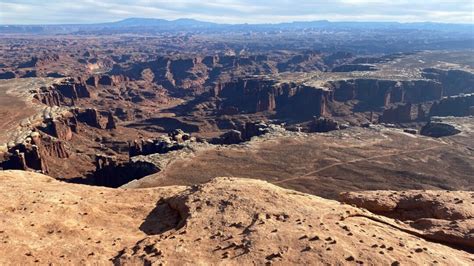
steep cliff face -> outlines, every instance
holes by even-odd
[[[69,143],[74,137],[74,133],[78,133],[77,128],[79,123],[100,129],[110,129],[115,128],[115,117],[110,113],[104,112],[100,112],[95,109],[88,109],[75,108],[59,113],[50,113],[46,112],[40,121],[32,121],[31,126],[23,129],[24,134],[14,142],[8,143],[7,150],[2,152],[2,159],[0,163],[0,168],[7,169],[33,170],[48,173],[49,169],[48,164],[52,160],[68,158],[70,155]]]
[[[48,162],[48,157],[61,158],[68,158],[69,154],[62,140],[53,137],[43,133],[37,132],[32,132],[29,137],[26,138],[24,142],[16,144],[9,148],[6,158],[0,165],[4,169],[10,169],[29,170],[38,171],[44,173],[48,173],[49,170],[47,160]]]
[[[434,103],[429,113],[431,117],[432,116],[465,116],[474,115],[474,93],[470,94],[456,96],[448,97]]]
[[[330,69],[330,66],[336,66],[341,63],[348,62],[351,58],[351,54],[341,53],[328,55],[316,52],[303,52],[295,54],[287,54],[283,53],[272,57],[266,54],[252,55],[231,55],[193,56],[175,57],[171,56],[159,57],[157,59],[145,62],[141,62],[125,66],[116,65],[109,73],[111,75],[122,75],[128,77],[133,80],[150,79],[155,83],[161,85],[174,93],[190,93],[199,94],[213,88],[216,84],[230,82],[233,77],[240,76],[270,74],[274,74],[279,72],[312,71],[324,71]]]
[[[80,98],[90,98],[92,94],[91,92],[92,88],[85,82],[84,82],[79,78],[74,79],[70,78],[58,84],[54,84],[49,87],[42,87],[34,92],[33,96],[40,102],[46,105],[51,106],[70,106],[74,105],[74,101]]]
[[[224,84],[216,93],[216,96],[224,98],[224,105],[235,106],[241,111],[250,112],[274,111],[276,107],[275,97],[282,93],[281,89],[277,86],[275,86],[275,81],[271,80],[251,79],[240,79],[236,81]]]
[[[423,76],[427,78],[435,80],[441,83],[444,88],[443,96],[452,96],[457,95],[463,93],[470,93],[474,92],[474,74],[472,73],[460,70],[443,70],[432,68],[424,69]]]
[[[88,98],[92,95],[91,94],[89,90],[86,86],[86,85],[79,83],[72,82],[70,83],[60,84],[55,86],[56,91],[57,90],[63,95],[68,98],[74,99],[83,98]]]
[[[302,121],[310,119],[314,116],[327,116],[332,114],[331,107],[334,102],[344,103],[356,100],[358,104],[353,111],[380,111],[397,103],[397,107],[386,110],[385,119],[390,120],[398,119],[406,121],[411,121],[425,118],[429,112],[430,105],[424,103],[442,99],[443,89],[439,82],[427,80],[399,81],[370,79],[360,79],[329,81],[321,88],[302,84],[290,83],[279,83],[275,80],[258,78],[241,79],[216,86],[212,94],[222,99],[221,110],[234,110],[234,113],[243,112],[253,113],[260,112],[275,112],[278,117],[297,119]]]
[[[443,93],[443,89],[441,84],[437,82],[428,80],[400,81],[369,79],[356,79],[352,80],[331,81],[327,85],[334,90],[334,99],[340,102],[344,102],[352,100],[357,100],[365,102],[368,106],[375,107],[384,107],[394,103],[418,103],[441,99]]]
[[[36,99],[40,102],[48,106],[61,106],[70,104],[70,101],[66,102],[66,100],[64,96],[58,91],[53,88],[41,87],[41,88],[37,90],[34,94],[34,98]]]
[[[93,76],[70,78],[66,79],[60,83],[47,87],[42,87],[36,90],[33,94],[34,98],[45,105],[52,106],[73,106],[77,100],[81,99],[96,98],[99,92],[102,87],[111,87],[109,86],[119,87],[128,81],[128,78],[120,75],[91,75]]]
[[[407,104],[402,104],[394,106],[388,109],[385,109],[379,120],[380,122],[389,123],[401,123],[406,122],[421,121],[425,120],[429,117],[429,113],[432,105],[432,103],[413,104],[409,103]]]
[[[304,119],[312,118],[314,116],[320,116],[326,114],[327,103],[332,100],[332,92],[325,89],[291,83],[284,83],[280,84],[273,80],[256,79],[240,79],[215,88],[214,95],[222,99],[220,109],[225,110],[231,108],[237,110],[234,112],[246,112],[250,113],[263,112],[275,112],[277,116]]]
[[[415,104],[410,104],[412,103],[396,105],[385,110],[380,118],[380,122],[393,123],[400,123],[418,121],[425,121],[434,116],[459,116],[457,117],[474,115],[474,94],[464,94],[457,96],[447,97],[437,101]]]
[[[136,162],[118,163],[115,157],[100,155],[96,155],[95,161],[96,169],[91,178],[85,181],[87,184],[99,186],[112,187],[116,188],[128,183],[136,179],[139,179],[145,176],[159,172],[159,169],[151,163],[143,162]]]

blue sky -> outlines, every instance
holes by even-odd
[[[416,22],[425,21],[463,23],[473,23],[473,12],[474,0],[394,0],[390,1],[376,0],[297,0],[293,1],[287,0],[155,0],[74,0],[67,1],[48,0],[0,0],[0,24],[38,24],[107,22],[132,17],[162,18],[166,19],[189,18],[225,23],[270,23],[296,21],[321,20],[325,19],[333,21],[385,21]]]

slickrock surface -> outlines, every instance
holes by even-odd
[[[420,230],[425,235],[431,239],[456,245],[474,251],[474,192],[460,191],[404,191],[400,192],[392,191],[365,191],[363,192],[350,192],[341,194],[341,201],[351,204],[388,217],[405,221],[414,228]]]
[[[152,210],[161,197],[168,197],[184,189],[177,187],[167,189],[141,190],[127,191],[62,183],[44,175],[20,171],[0,171],[0,185],[2,192],[0,196],[0,212],[2,216],[0,220],[0,264],[19,265],[38,263],[43,264],[53,263],[58,264],[69,264],[105,262],[120,250],[146,236],[140,229],[140,225]],[[163,216],[161,224],[166,224],[167,217]]]
[[[189,187],[171,187],[130,190],[101,188],[61,183],[43,175],[18,171],[2,171],[0,175],[0,213],[0,264],[51,263],[59,264],[98,263],[141,264],[150,262],[169,264],[261,264],[266,263],[287,264],[294,263],[305,264],[326,263],[333,264],[362,263],[370,265],[429,264],[438,263],[444,265],[466,265],[474,263],[474,256],[467,252],[425,240],[413,233],[408,225],[358,208],[313,196],[280,188],[263,181],[233,178],[217,178],[205,184]]]

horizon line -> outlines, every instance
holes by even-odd
[[[181,20],[192,20],[198,22],[210,23],[218,25],[226,25],[230,26],[241,25],[277,25],[281,24],[302,23],[320,22],[337,23],[375,23],[373,24],[382,23],[386,23],[406,25],[413,24],[434,24],[453,25],[457,25],[474,26],[474,22],[468,23],[469,22],[459,23],[446,22],[426,21],[412,21],[408,22],[388,20],[386,21],[381,20],[377,21],[339,20],[329,20],[325,19],[319,20],[300,20],[286,21],[263,23],[249,23],[245,22],[239,23],[223,23],[211,21],[196,19],[187,17],[183,17],[174,19],[167,19],[147,17],[129,17],[122,19],[118,20],[110,21],[87,23],[49,23],[27,24],[0,24],[0,26],[61,26],[68,25],[72,26],[81,25],[86,25],[109,24],[116,23],[132,19],[155,20],[165,21],[170,22],[175,22]]]

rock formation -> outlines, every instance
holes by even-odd
[[[213,95],[220,97],[222,102],[221,109],[235,108],[235,110],[252,113],[259,112],[275,111],[279,117],[297,117],[300,119],[307,119],[314,116],[320,116],[325,114],[327,109],[327,104],[332,98],[331,92],[320,88],[290,83],[277,84],[276,80],[249,79],[239,79],[239,80],[227,83],[222,86],[216,88]]]
[[[353,80],[331,81],[327,84],[334,90],[334,100],[341,102],[352,100],[359,100],[367,103],[367,105],[374,107],[383,107],[395,103],[417,103],[441,99],[443,95],[443,88],[441,84],[435,81],[429,80],[422,80],[402,81],[369,79],[357,79]]]
[[[445,70],[433,68],[428,68],[423,70],[424,77],[436,80],[442,84],[444,88],[443,95],[446,96],[453,96],[458,95],[462,93],[472,93],[474,88],[474,74],[466,71],[453,69],[454,70]]]
[[[112,129],[116,128],[115,117],[109,112],[104,112],[106,115],[102,115],[97,109],[93,108],[76,108],[72,110],[72,111],[78,121],[99,129]]]
[[[341,194],[341,200],[347,204],[351,204],[378,214],[403,221],[415,229],[419,231],[421,235],[431,240],[463,248],[467,250],[474,250],[474,235],[471,233],[474,228],[474,212],[472,200],[474,197],[474,192],[447,191],[366,191],[364,192],[353,192]]]
[[[450,122],[444,122],[430,121],[420,129],[420,134],[423,135],[436,138],[450,136],[455,135],[461,133],[461,130],[456,127],[458,126],[448,123]]]
[[[168,133],[168,136],[164,135],[161,136],[156,139],[146,139],[136,140],[129,144],[129,156],[131,157],[141,155],[146,155],[158,153],[160,154],[167,153],[171,151],[182,149],[188,145],[197,141],[195,137],[191,137],[188,133],[186,133],[180,129],[178,129]]]
[[[371,213],[365,210],[318,197],[286,190],[261,181],[232,178],[219,178],[203,185],[188,187],[167,187],[142,190],[109,189],[62,183],[42,175],[18,171],[0,171],[0,209],[3,216],[0,222],[0,264],[66,263],[77,264],[83,263],[148,264],[152,263],[175,264],[220,264],[278,263],[285,264],[345,264],[349,263],[368,264],[471,264],[473,254],[434,242],[425,234],[405,223]]]
[[[429,115],[432,116],[465,116],[474,115],[473,109],[474,107],[474,93],[469,94],[462,94],[457,96],[453,96],[444,98],[440,101],[434,103],[430,110]]]
[[[310,132],[327,132],[335,130],[339,130],[341,128],[339,124],[335,121],[331,119],[327,118],[319,117],[320,118],[315,118],[313,122],[309,125],[309,128]]]
[[[441,100],[416,104],[409,103],[396,105],[384,110],[383,114],[380,118],[380,122],[395,123],[401,123],[417,121],[425,121],[434,116],[466,116],[473,115],[474,98],[474,94],[462,94],[455,96],[445,97]]]

